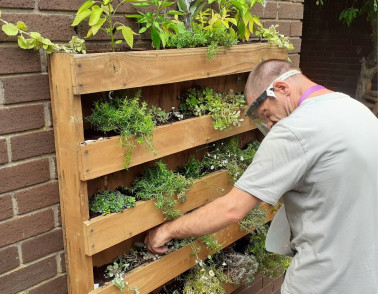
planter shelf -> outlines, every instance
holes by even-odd
[[[141,294],[147,294],[171,280],[189,269],[195,265],[196,256],[194,256],[191,246],[188,245],[180,249],[165,256],[160,259],[137,268],[131,271],[125,275],[125,279],[131,288],[137,287]],[[216,233],[216,238],[223,248],[231,244],[246,235],[247,232],[241,230],[239,224],[234,224]],[[90,292],[90,294],[119,294],[119,289],[110,283]],[[204,245],[202,245],[200,241],[195,241],[195,247],[200,247],[201,249],[197,256],[202,260],[207,258],[210,253]],[[268,209],[266,221],[272,220],[275,208],[265,203],[261,205],[261,209]]]
[[[267,59],[287,59],[287,51],[264,43],[253,43],[235,46],[217,53],[216,59],[206,61],[206,48],[178,49],[81,55],[73,54],[53,54],[49,60],[49,74],[60,197],[60,203],[67,265],[69,293],[120,293],[110,285],[94,290],[93,265],[102,266],[105,261],[114,256],[123,245],[125,240],[133,241],[135,236],[163,222],[164,218],[152,201],[140,202],[136,207],[120,213],[97,217],[90,220],[88,207],[89,193],[102,188],[113,176],[124,181],[122,174],[117,172],[123,170],[125,150],[120,146],[119,137],[112,137],[103,141],[85,142],[83,116],[87,114],[90,101],[84,94],[141,87],[148,93],[148,100],[160,106],[169,107],[173,106],[173,96],[184,88],[198,84],[241,91],[243,73],[247,73],[260,62]],[[153,135],[153,143],[157,151],[157,156],[146,150],[144,145],[138,145],[132,152],[131,166],[136,166],[156,159],[174,155],[176,159],[183,161],[191,148],[238,134],[254,135],[255,126],[246,119],[240,127],[225,131],[213,130],[211,116],[203,116],[155,128]],[[132,286],[137,286],[144,294],[156,288],[193,266],[194,260],[187,246],[151,264],[138,268],[129,273],[126,278]],[[188,201],[179,205],[183,212],[189,211],[210,201],[230,190],[232,186],[225,171],[219,171],[195,182],[194,186],[188,192]],[[236,225],[222,231],[218,235],[223,245],[230,244],[245,234]],[[130,169],[126,174],[132,178],[137,174]],[[208,252],[202,250],[199,256],[206,257]],[[167,269],[163,275],[159,275],[162,267]],[[99,189],[98,185],[101,181],[105,182]],[[228,291],[232,291],[233,286],[227,286]]]

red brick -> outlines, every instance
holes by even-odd
[[[42,211],[12,219],[0,223],[0,231],[2,235],[0,242],[0,247],[6,246],[8,245],[51,230],[54,226],[54,217],[52,209],[47,209]]]
[[[13,207],[12,202],[11,195],[7,194],[9,195],[0,196],[0,220],[4,220],[9,218],[13,216]]]
[[[269,28],[272,25],[280,25],[276,29],[279,33],[285,35],[285,36],[289,36],[290,34],[290,22],[288,21],[278,21],[274,20],[276,21],[264,21],[264,26],[265,28]]]
[[[62,252],[59,256],[59,268],[60,266],[59,272],[63,273],[66,272],[66,265],[65,254],[63,253]]]
[[[3,78],[2,80],[4,92],[4,98],[5,104],[9,104],[26,102],[44,100],[49,100],[50,96],[48,78],[48,74],[39,74],[37,75],[28,75],[9,77]]]
[[[68,292],[67,285],[67,276],[65,275],[61,275],[51,280],[36,287],[29,291],[29,294],[65,294]]]
[[[58,10],[60,11],[65,10],[70,11],[74,11],[76,12],[79,8],[85,1],[81,0],[67,0],[63,1],[57,0],[39,0],[39,9],[42,10]],[[135,10],[134,6],[129,3],[123,3],[116,12],[124,12],[135,13],[136,9]],[[119,2],[120,1],[114,0],[113,2],[113,6],[116,7],[116,6]]]
[[[267,2],[265,8],[256,2],[256,3],[252,9],[251,12],[257,15],[261,18],[265,18],[274,19],[277,17],[277,3],[275,2]]]
[[[301,21],[295,21],[291,22],[290,32],[290,36],[302,36],[302,27],[303,25]]]
[[[297,54],[289,54],[289,57],[294,65],[298,68],[299,68],[300,58],[301,57]]]
[[[6,140],[7,139],[4,138],[0,139],[0,164],[3,164],[8,162],[9,161],[8,157],[8,153]]]
[[[30,13],[6,14],[4,13],[2,18],[9,22],[14,23],[18,21],[23,21],[28,27],[28,31],[33,31],[38,32],[44,37],[49,39],[53,41],[66,41],[70,40],[73,35],[75,35],[75,30],[71,25],[73,21],[74,17],[69,15],[60,15],[56,14],[52,15],[38,13]],[[9,37],[4,34],[0,34],[0,41],[5,41],[14,40],[16,37]]]
[[[280,290],[282,283],[283,285],[284,278],[285,277],[281,276],[279,277],[275,280],[274,281],[274,291],[279,290]]]
[[[5,293],[10,294],[16,293],[39,283],[56,275],[57,274],[56,265],[56,261],[55,257],[49,257],[38,262],[22,267],[17,270],[5,275],[1,276],[0,279],[1,290]]]
[[[0,249],[0,274],[15,268],[19,266],[20,263],[18,255],[18,251],[16,246],[11,246],[4,248]]]
[[[234,294],[254,294],[258,293],[259,290],[262,289],[262,278],[260,277],[255,277],[255,281],[250,285],[248,286],[242,286],[232,293]]]
[[[30,262],[37,259],[47,255],[51,253],[59,251],[63,249],[63,245],[62,230],[58,228],[57,230],[51,231],[47,233],[25,241],[21,243],[22,257],[24,263]]]
[[[294,48],[294,50],[290,52],[292,53],[299,53],[301,50],[301,39],[299,38],[289,38],[289,41],[293,44]]]
[[[34,6],[35,0],[0,0],[0,7],[5,8],[22,8],[20,9],[29,8],[34,8]]]
[[[54,139],[54,135],[52,130],[48,130],[46,131],[39,131],[22,135],[18,135],[10,137],[10,141],[12,156],[12,161],[15,161],[39,155],[47,154],[55,152]]]
[[[11,107],[0,109],[0,134],[5,134],[41,128],[41,127],[45,126],[44,112],[44,108],[42,104],[35,105],[19,106]]]
[[[2,193],[30,186],[36,184],[48,181],[50,179],[49,164],[49,159],[45,158],[41,159],[2,168],[0,168],[0,193]]]
[[[280,19],[303,19],[303,4],[297,3],[281,3],[279,4],[278,17]]]
[[[273,279],[271,279],[267,277],[263,277],[263,288],[267,287],[268,285],[273,284]]]
[[[15,198],[17,202],[18,212],[19,214],[23,214],[27,212],[35,210],[58,203],[59,203],[59,197],[58,182],[49,182],[44,184],[29,188],[25,190],[16,193]]]
[[[38,51],[32,50],[24,50],[17,47],[0,47],[0,74],[22,73],[37,72],[41,71],[40,56]],[[5,34],[0,34],[1,37]]]

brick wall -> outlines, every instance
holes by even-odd
[[[59,197],[55,161],[53,131],[47,70],[47,57],[43,52],[20,50],[14,39],[6,36],[0,31],[0,288],[2,293],[44,294],[42,293],[57,294],[67,292],[62,232],[59,213]],[[0,8],[3,19],[14,22],[20,19],[27,24],[30,31],[37,31],[56,42],[68,41],[75,33],[84,38],[87,29],[85,24],[77,29],[70,26],[74,18],[75,12],[85,0],[0,0]],[[297,49],[289,56],[298,66],[301,47],[303,0],[279,1],[269,0],[265,9],[257,8],[255,12],[264,18],[265,26],[278,23],[280,32],[289,36]],[[88,49],[109,48],[105,35],[101,34],[87,43]],[[258,290],[267,289],[278,281],[264,282],[260,276],[261,286]],[[137,40],[137,47],[145,47],[144,35]],[[123,11],[133,12],[128,5]]]
[[[317,6],[314,0],[305,0],[304,5],[303,35],[300,66],[304,73],[311,79],[335,91],[340,91],[348,94],[354,97],[360,69],[360,58],[367,55],[371,50],[371,42],[370,38],[371,30],[369,23],[365,21],[365,17],[355,20],[350,27],[341,23],[339,19],[340,12],[344,9],[351,6],[354,0],[340,1],[325,1],[325,6]]]

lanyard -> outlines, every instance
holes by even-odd
[[[304,92],[300,98],[300,99],[298,103],[298,107],[300,106],[304,99],[305,100],[310,95],[315,92],[322,89],[324,89],[326,88],[320,85],[315,85],[309,88]]]

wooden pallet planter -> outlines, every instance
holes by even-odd
[[[150,161],[157,159],[185,150],[222,139],[248,131],[257,128],[249,119],[243,121],[241,125],[222,131],[213,129],[213,120],[210,115],[200,117],[193,118],[167,125],[160,126],[155,129],[153,133],[153,144],[156,149],[156,154],[146,150],[146,145],[142,145],[135,143],[136,147],[132,150],[131,160],[129,167],[135,166]],[[80,180],[88,180],[124,169],[124,161],[126,150],[121,146],[119,135],[105,140],[80,144],[79,149]],[[240,116],[244,117],[245,108]]]
[[[267,44],[256,43],[235,46],[218,53],[216,58],[210,61],[206,60],[206,48],[91,54],[86,55],[64,54],[53,54],[49,60],[49,72],[58,176],[59,180],[60,202],[67,265],[69,293],[81,294],[91,292],[94,288],[93,265],[96,256],[113,249],[109,247],[119,243],[163,221],[161,214],[155,208],[152,202],[140,204],[134,209],[123,213],[100,217],[89,220],[88,191],[93,184],[92,179],[122,170],[124,151],[118,143],[119,137],[114,137],[104,141],[85,144],[82,102],[86,94],[121,89],[185,82],[213,77],[221,77],[228,81],[237,81],[233,74],[249,72],[255,65],[263,60],[275,58],[280,59],[288,59],[286,50],[271,47]],[[158,151],[158,157],[164,157],[209,142],[241,133],[254,128],[248,121],[241,127],[225,132],[212,130],[210,117],[200,117],[157,128],[154,134],[154,143]],[[148,284],[155,285],[160,284],[161,277],[156,278],[161,266],[147,265],[148,270],[141,275],[142,269],[136,269],[128,279],[140,287],[143,283],[139,279],[148,279]],[[188,249],[183,248],[174,259],[169,255],[163,258],[162,265],[170,268],[179,263],[178,271],[169,271],[172,278],[194,264],[183,252]],[[200,194],[203,183],[198,182],[190,193],[195,200],[182,205],[182,210],[187,211],[213,199],[215,194],[204,193],[205,198],[201,199]],[[146,227],[128,226],[124,219],[142,208],[152,215]],[[143,146],[137,146],[132,156],[132,166],[156,159],[153,154],[145,151]],[[231,243],[239,237],[239,229],[230,230],[224,238]],[[228,179],[221,173],[208,176],[223,178],[223,185],[229,188]],[[163,140],[174,133],[170,140],[174,140],[172,146],[165,146]],[[115,231],[110,228],[122,225],[128,227],[121,231]],[[141,288],[146,292],[150,288]],[[164,101],[162,96],[158,101]],[[122,236],[113,237],[118,234]]]
[[[160,259],[148,264],[139,267],[131,271],[125,275],[125,279],[131,288],[137,287],[141,294],[147,294],[171,280],[189,269],[195,265],[196,256],[194,256],[191,246],[189,245],[179,249],[165,256]],[[238,224],[234,224],[224,229],[223,229],[216,233],[216,238],[223,248],[224,248],[248,234],[246,231],[240,230],[240,226]],[[119,289],[110,283],[89,293],[91,294],[119,294]],[[199,241],[195,241],[195,247],[200,247],[201,249],[197,256],[201,259],[206,259],[210,253],[206,247]],[[273,218],[275,207],[271,206],[266,203],[261,205],[261,209],[268,209],[266,220],[269,221]],[[129,291],[129,293],[134,293],[133,291]]]

